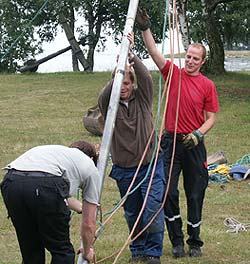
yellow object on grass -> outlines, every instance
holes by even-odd
[[[232,178],[229,174],[229,170],[232,168],[224,164],[221,165],[219,165],[214,169],[209,171],[209,175],[210,175],[218,173],[225,175],[229,178],[232,179]]]

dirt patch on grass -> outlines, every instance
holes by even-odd
[[[227,88],[221,87],[219,90],[219,96],[223,96],[239,98],[250,98],[250,89],[240,88]]]

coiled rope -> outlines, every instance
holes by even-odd
[[[250,166],[250,154],[247,154],[245,155],[240,159],[236,161],[235,165],[241,165]]]
[[[224,225],[230,228],[225,232],[230,233],[234,233],[238,234],[240,232],[245,231],[249,231],[250,229],[250,223],[246,224],[243,224],[239,222],[239,221],[234,218],[230,217],[232,218],[229,217],[224,220]]]

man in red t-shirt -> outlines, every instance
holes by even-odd
[[[201,249],[203,242],[200,237],[200,227],[202,220],[202,210],[205,191],[208,184],[208,175],[206,162],[207,155],[204,143],[204,136],[213,126],[216,120],[216,114],[219,110],[218,98],[215,86],[213,82],[200,73],[200,69],[205,62],[206,50],[202,44],[198,43],[194,43],[189,46],[185,56],[185,66],[182,70],[173,64],[173,72],[170,81],[169,96],[165,120],[165,129],[161,142],[162,149],[164,153],[164,162],[166,177],[170,181],[170,185],[165,206],[165,216],[169,237],[173,247],[172,252],[173,256],[177,258],[185,256],[184,243],[184,237],[182,229],[182,221],[180,213],[178,184],[180,172],[183,173],[184,188],[187,201],[187,228],[188,238],[186,241],[189,247],[189,257],[198,257],[202,254]],[[147,49],[150,55],[166,80],[171,68],[171,62],[166,60],[164,56],[157,50],[150,28],[150,22],[145,11],[139,10],[137,17],[137,22],[138,26],[142,31],[142,35]],[[175,130],[176,132],[176,144],[173,167],[170,172],[170,165],[173,152]]]

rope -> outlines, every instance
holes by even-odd
[[[250,154],[245,154],[247,155],[244,155],[241,159],[237,160],[235,165],[243,165],[250,166]]]
[[[232,175],[229,174],[229,170],[237,166],[243,166],[247,168],[250,167],[250,154],[246,154],[243,156],[233,164],[212,164],[208,166],[209,178],[209,182],[212,183],[216,182],[220,183],[224,183],[229,182],[233,179]],[[245,178],[243,178],[243,180],[247,178],[249,175],[247,172]]]
[[[237,234],[242,231],[249,231],[250,229],[250,223],[246,224],[243,224],[236,220],[237,219],[231,218],[226,218],[224,221],[224,225],[230,228],[225,232],[230,233],[235,233]]]
[[[2,61],[10,51],[16,44],[19,40],[21,38],[26,34],[26,30],[31,26],[33,22],[42,11],[45,7],[49,1],[50,0],[45,0],[45,1],[41,7],[37,12],[35,15],[29,22],[25,27],[23,30],[23,31],[15,40],[11,45],[0,59],[0,62],[2,62]]]
[[[182,77],[180,73],[178,92],[177,109],[176,113],[175,134],[173,151],[170,168],[168,184],[165,193],[163,201],[161,206],[154,216],[146,226],[132,239],[131,238],[138,222],[142,214],[146,201],[144,201],[144,203],[137,220],[127,240],[121,249],[121,250],[115,259],[116,260],[112,263],[116,263],[117,260],[121,253],[129,243],[133,241],[139,237],[151,224],[155,219],[159,213],[163,208],[166,200],[170,184],[170,183],[172,172],[174,157],[176,141],[176,135],[178,119],[179,105],[180,97],[181,79]],[[167,95],[165,107],[163,116],[165,117],[166,110],[168,102],[168,98],[169,90],[170,85],[173,71],[173,57],[174,59],[172,47],[171,45],[171,66],[172,66],[169,72],[167,79],[165,83],[164,91],[161,102],[162,103],[165,94],[167,89]],[[176,1],[173,1],[173,10],[174,8],[173,17],[173,30],[174,33],[174,26],[176,23],[177,32],[178,30],[178,24],[176,10]],[[162,133],[165,122],[164,117],[162,120],[160,133],[159,138],[161,138]],[[150,183],[147,191],[147,195],[150,189],[151,183],[153,178],[151,175]],[[158,142],[157,154],[157,158],[159,152],[160,142]],[[157,113],[157,119],[156,119],[158,122],[159,114],[159,110]],[[178,40],[178,50],[180,54],[179,43],[179,38]],[[174,42],[174,37],[173,40],[173,44],[171,41],[171,35],[170,38],[170,42],[173,46]],[[166,9],[167,7],[167,0],[166,2]],[[171,25],[170,21],[168,25]],[[156,162],[154,165],[155,170],[155,166]]]
[[[116,255],[117,255],[114,262],[112,263],[116,263],[119,257],[124,250],[127,245],[131,242],[138,238],[138,236],[142,234],[151,224],[155,219],[159,213],[163,208],[164,204],[164,202],[163,201],[162,205],[148,224],[132,239],[131,238],[137,225],[139,221],[145,206],[147,200],[147,196],[150,189],[154,173],[152,171],[152,173],[145,200],[140,213],[136,222],[127,240],[120,250],[112,254],[112,256]],[[166,94],[166,90],[167,83],[169,87],[170,82],[166,81],[165,83],[165,87],[163,95],[161,95],[161,86],[159,89],[159,98],[162,96],[161,100],[158,100],[158,107],[156,121],[152,132],[144,153],[141,161],[136,172],[132,182],[125,196],[129,195],[130,189],[137,175],[142,162],[145,156],[147,150],[152,139],[152,137],[155,131],[157,126],[160,114],[160,109],[159,104],[160,106],[163,102],[164,94]],[[155,152],[157,152],[154,165],[153,170],[154,171],[156,165],[160,147],[160,140],[159,142],[157,138],[155,145],[154,153],[150,164],[150,167],[155,156]],[[162,122],[159,137],[160,139],[162,134],[164,123],[164,119],[162,119]],[[166,9],[164,27],[166,24],[166,19],[167,9],[168,5],[166,0]],[[164,44],[165,36],[165,29],[163,29],[163,42]],[[111,256],[110,256],[97,262],[98,263],[100,263],[107,259],[111,257]],[[123,201],[116,209],[116,210],[121,207],[121,206],[125,201],[124,199]],[[110,220],[114,213],[114,211],[112,214],[107,221]],[[164,115],[165,117],[166,105],[165,107]],[[157,141],[158,142],[157,151],[156,149]],[[156,139],[158,133],[155,133],[156,135]],[[171,73],[168,75],[172,75],[172,70]],[[168,101],[167,99],[166,102]]]
[[[228,183],[229,181],[229,180],[227,176],[220,173],[216,173],[209,175],[209,183]]]

